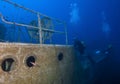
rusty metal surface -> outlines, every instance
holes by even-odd
[[[73,84],[74,70],[74,60],[75,62],[74,55],[74,51],[72,47],[73,46],[65,46],[47,45],[40,45],[24,44],[2,43],[0,43],[0,62],[1,66],[4,59],[9,58],[13,58],[15,61],[12,67],[11,71],[7,72],[2,70],[2,67],[0,67],[0,84]],[[26,58],[30,56],[34,56],[36,59],[35,63],[36,65],[32,67],[28,67],[26,64]],[[58,59],[58,55],[60,52],[63,53],[63,58],[60,62]]]

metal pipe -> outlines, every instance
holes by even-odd
[[[33,13],[37,14],[37,12],[33,10],[26,8],[23,6],[15,3],[9,0],[2,0],[4,1],[15,6],[23,9]]]
[[[39,32],[39,36],[40,44],[42,44],[42,33],[41,22],[39,13],[37,14],[38,18],[38,22]]]
[[[39,29],[39,27],[32,26],[24,24],[22,24],[14,22],[6,21],[3,16],[4,15],[0,14],[1,19],[4,23],[14,25],[21,26],[34,29]],[[56,30],[50,29],[42,28],[42,31],[48,31],[54,33],[61,33],[61,34],[65,32],[58,31],[54,31]]]
[[[2,0],[4,1],[15,6],[23,9],[32,13],[37,14],[39,13],[40,16],[42,16],[50,18],[54,20],[59,23],[63,24],[63,21],[61,21],[55,18],[50,17],[41,13],[40,13],[37,11],[32,10],[21,5],[15,3],[9,0]]]
[[[67,30],[66,23],[64,23],[65,31],[66,42],[66,46],[68,43],[68,37]]]

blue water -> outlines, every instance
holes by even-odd
[[[22,0],[24,1],[18,0],[10,0],[22,5],[26,7],[40,12],[47,15],[64,21],[67,23],[68,33],[68,38],[69,44],[73,44],[73,39],[77,37],[80,40],[84,41],[86,45],[87,49],[88,52],[91,53],[95,50],[98,49],[102,50],[104,49],[110,44],[113,46],[112,53],[110,56],[101,62],[93,66],[95,71],[94,75],[92,79],[94,81],[93,84],[120,84],[120,80],[119,82],[120,76],[120,67],[119,69],[120,63],[120,58],[119,54],[120,54],[119,50],[120,46],[120,37],[119,39],[120,33],[120,1],[118,0]],[[0,13],[4,14],[6,16],[11,16],[7,19],[12,19],[12,17],[16,18],[16,21],[20,22],[17,20],[20,16],[25,17],[21,19],[22,22],[22,19],[24,23],[28,22],[31,19],[36,18],[33,16],[31,14],[29,18],[24,18],[29,16],[26,16],[26,12],[24,12],[22,13],[20,9],[16,11],[13,9],[12,8],[8,9],[9,7],[9,5],[1,0],[0,3],[1,1]],[[21,38],[24,37],[24,35],[20,37],[21,39],[21,42],[26,42],[30,41],[29,36],[25,35],[27,37],[23,38]],[[14,38],[15,39],[10,39],[12,43],[12,41],[16,41],[18,33],[17,32]],[[38,43],[38,41],[33,40],[32,42],[34,43]],[[26,31],[26,30],[21,31],[24,32],[28,33]],[[18,14],[18,16],[17,16],[13,14]],[[62,39],[61,40],[57,40],[57,41],[61,41]],[[7,36],[4,38],[8,38]],[[5,11],[6,9],[7,9],[7,11]],[[0,37],[0,38],[4,39],[1,37]]]

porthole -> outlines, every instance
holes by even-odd
[[[58,55],[58,60],[61,61],[63,60],[63,53],[60,52]]]
[[[26,65],[29,67],[33,67],[35,63],[36,59],[34,56],[29,56],[26,60]]]
[[[3,71],[8,72],[12,70],[13,70],[14,64],[15,64],[15,60],[12,58],[7,58],[3,60],[1,64],[1,67]]]

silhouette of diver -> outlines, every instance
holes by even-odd
[[[85,46],[84,42],[79,40],[76,38],[74,41],[74,46],[75,50],[77,50],[82,56],[85,52]]]

